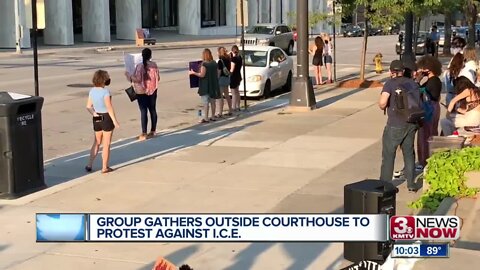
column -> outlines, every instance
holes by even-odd
[[[271,10],[271,23],[278,23],[280,22],[279,15],[279,9],[280,5],[279,1],[281,1],[282,0],[270,0]]]
[[[178,24],[179,34],[198,35],[200,31],[201,25],[201,19],[200,15],[201,9],[201,1],[183,0],[178,0],[178,7],[179,13]]]
[[[116,38],[119,39],[131,40],[135,40],[136,34],[136,29],[141,28],[142,24],[141,1],[135,0],[116,0]]]
[[[257,24],[259,20],[258,15],[258,1],[260,0],[249,0],[248,3],[248,26],[252,26]],[[246,3],[247,3],[247,1],[243,2]]]
[[[14,1],[10,0],[8,1],[0,1],[0,47],[5,48],[15,48],[15,24]]]
[[[109,0],[82,0],[82,15],[83,37],[83,41],[88,42],[111,42],[110,29],[110,23]]]
[[[0,0],[0,47],[5,48],[16,48],[15,23],[15,0]],[[30,30],[26,28],[25,11],[25,6],[24,2],[20,0],[19,12],[21,32],[22,37],[20,42],[22,48],[30,48]]]
[[[237,12],[240,13],[240,11],[241,10],[237,9],[237,5],[236,0],[227,0],[225,1],[226,9],[226,25],[229,26],[233,27],[237,27]],[[235,33],[236,32],[232,33],[235,34]]]
[[[45,44],[58,45],[73,45],[74,43],[73,21],[72,8],[72,1],[58,0],[45,0],[45,21],[44,40]]]

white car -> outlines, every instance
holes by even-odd
[[[272,91],[281,88],[286,91],[290,91],[292,86],[293,68],[293,60],[281,49],[277,47],[267,46],[245,46],[245,57],[244,61],[246,75],[244,79],[246,79],[246,97],[269,97]],[[240,85],[240,95],[245,96],[244,87],[244,82],[242,81]],[[242,55],[242,51],[240,51],[240,55]]]

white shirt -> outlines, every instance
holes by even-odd
[[[477,79],[476,76],[477,65],[475,61],[471,60],[473,61],[469,61],[466,63],[465,64],[463,68],[460,72],[458,76],[459,77],[464,76],[469,79],[472,83],[476,84]]]

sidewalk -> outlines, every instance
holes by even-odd
[[[257,269],[337,269],[346,263],[343,259],[343,243],[233,243],[229,244],[201,243],[134,243],[100,244],[94,243],[72,244],[35,244],[35,225],[34,214],[38,212],[195,213],[343,213],[343,188],[346,184],[369,178],[376,179],[379,174],[381,151],[381,136],[386,118],[376,105],[380,89],[340,89],[325,87],[316,92],[318,110],[304,113],[291,113],[283,107],[288,104],[288,95],[258,104],[237,118],[212,124],[165,132],[160,137],[144,142],[128,141],[120,142],[112,152],[112,164],[119,170],[106,176],[96,173],[83,175],[86,151],[52,161],[47,166],[45,174],[50,188],[15,201],[0,201],[0,269],[130,269],[149,270],[158,256],[163,256],[176,264],[187,263],[195,269],[227,269],[234,270]],[[419,196],[408,193],[404,184],[400,184],[397,199],[397,214],[412,214],[405,204]],[[399,169],[402,165],[401,158],[397,158]]]
[[[234,44],[236,40],[236,36],[212,36],[190,35],[183,35],[179,34],[174,31],[159,31],[152,31],[152,38],[156,39],[156,44],[145,46],[154,49],[167,49],[190,48],[219,45],[230,45]],[[82,35],[75,35],[75,44],[70,46],[43,45],[43,39],[39,38],[39,55],[45,54],[83,52],[87,52],[96,53],[109,50],[136,51],[139,49],[135,44],[135,40],[117,40],[113,34],[110,43],[96,43],[82,42]],[[0,57],[10,57],[14,55],[16,56],[15,49],[0,49]],[[33,50],[31,49],[23,49],[22,55],[30,57],[33,55]]]

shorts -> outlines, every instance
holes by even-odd
[[[222,76],[220,76],[219,79],[219,86],[222,87],[228,87],[230,84],[230,77]]]
[[[93,124],[93,128],[95,132],[105,131],[106,132],[110,132],[114,130],[115,126],[113,122],[113,121],[108,113],[98,113],[98,115],[102,117],[102,118],[103,119],[98,121],[92,118]]]
[[[333,63],[333,59],[331,55],[326,55],[325,57],[324,55],[324,60],[325,64],[331,64]]]
[[[202,95],[204,96],[199,96],[201,97],[201,101],[203,105],[208,105],[211,99],[209,96],[210,95]]]

